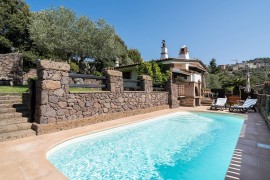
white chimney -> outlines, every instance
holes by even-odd
[[[119,60],[120,59],[116,58],[115,63],[115,67],[119,67]]]
[[[167,59],[168,57],[168,51],[166,45],[165,40],[162,40],[161,54],[161,58],[159,59]]]
[[[182,46],[180,49],[179,58],[182,59],[190,59],[188,49],[186,45]]]

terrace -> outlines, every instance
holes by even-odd
[[[150,102],[158,106],[152,108],[153,113],[147,108],[140,108],[129,111],[125,114],[124,112],[111,112],[98,116],[85,116],[83,121],[81,116],[75,116],[65,121],[53,121],[51,114],[38,114],[48,119],[48,122],[36,121],[37,131],[39,136],[33,136],[22,139],[14,140],[0,143],[0,160],[2,160],[0,167],[0,178],[39,179],[57,178],[58,179],[67,179],[53,166],[49,162],[46,158],[46,153],[53,147],[68,140],[85,135],[145,120],[170,113],[182,111],[201,111],[210,112],[206,106],[190,107],[179,107],[179,103],[176,99],[182,95],[183,91],[189,91],[178,84],[171,84],[171,92],[159,91],[153,92],[151,79],[144,75],[141,80],[131,81],[131,83],[127,80],[123,79],[118,72],[109,71],[107,78],[99,77],[104,80],[110,80],[108,87],[112,88],[108,91],[101,91],[105,86],[101,83],[94,85],[78,85],[81,86],[87,86],[101,89],[100,91],[92,92],[79,92],[77,93],[69,91],[66,95],[60,95],[62,100],[67,97],[67,103],[71,103],[71,107],[75,107],[76,103],[80,104],[79,99],[90,102],[89,98],[93,100],[97,94],[99,98],[105,96],[114,96],[114,93],[118,96],[111,99],[118,99],[116,103],[119,104],[118,100],[121,93],[129,95],[126,97],[138,96],[141,102],[143,96],[150,94],[161,98],[157,103],[153,98],[152,102],[144,100],[143,106]],[[250,112],[242,115],[246,118],[229,167],[227,172],[226,179],[268,179],[267,167],[270,165],[270,161],[269,157],[270,153],[270,133],[260,113]],[[45,66],[49,67],[48,69],[44,68],[45,74],[52,71],[54,76],[47,77],[59,79],[56,74],[69,74],[61,72],[55,70],[56,66],[50,64],[53,62],[45,62]],[[40,90],[52,94],[59,91],[54,89],[49,83],[47,87],[43,82],[43,86],[38,86]],[[258,107],[261,112],[265,111],[267,97],[260,95],[259,100]],[[38,107],[47,103],[48,106],[54,106],[55,102],[44,101],[43,97],[37,105]],[[65,90],[66,85],[79,87],[72,82],[65,82],[65,86],[60,86]],[[139,91],[124,91],[123,87],[139,89]],[[51,81],[55,84],[56,80],[48,79],[43,79],[44,82]],[[106,109],[114,110],[103,106],[102,113]],[[59,84],[61,84],[66,77],[62,77]],[[78,75],[70,74],[68,75],[76,78]],[[170,104],[175,109],[168,109]],[[231,113],[227,110],[220,113]],[[119,91],[112,93],[111,89]],[[63,131],[59,131],[59,129],[70,129]],[[110,83],[118,86],[112,87]],[[120,100],[123,104],[124,98]],[[92,110],[96,110],[94,105]],[[85,126],[90,124],[92,126]]]
[[[0,158],[1,162],[0,169],[0,178],[3,179],[66,179],[62,174],[47,161],[46,156],[47,151],[56,145],[67,140],[84,135],[106,130],[112,128],[121,126],[140,121],[146,120],[150,118],[178,111],[209,111],[206,106],[202,106],[194,108],[184,107],[173,109],[168,109],[155,112],[147,113],[130,117],[113,120],[92,125],[38,136],[34,136],[16,140],[4,142],[0,143]],[[244,115],[246,118],[240,135],[229,167],[227,172],[226,179],[269,179],[270,177],[268,170],[270,163],[270,150],[268,145],[270,144],[270,133],[267,127],[265,126],[264,121],[259,113],[250,112],[250,113]],[[229,113],[227,110],[220,113]]]

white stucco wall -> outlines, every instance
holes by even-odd
[[[201,74],[196,73],[192,73],[188,78],[187,81],[194,82],[198,82],[198,81],[202,82],[202,78]]]

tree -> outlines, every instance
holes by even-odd
[[[206,77],[205,82],[206,80],[206,87],[212,89],[217,89],[221,88],[221,82],[219,80],[219,76],[214,74],[207,74]]]
[[[138,71],[137,69],[139,75],[148,75],[153,78],[153,75],[152,66],[151,62],[145,62],[141,63],[138,67]]]
[[[239,76],[237,77],[233,77],[229,79],[225,82],[224,83],[222,86],[224,88],[229,88],[233,89],[233,94],[238,95],[240,94],[239,89],[240,86],[244,86],[246,81],[245,77],[241,77]]]
[[[140,52],[136,49],[129,49],[128,52],[128,56],[133,62],[134,63],[142,63],[143,62],[143,58],[142,60]]]
[[[118,58],[119,62],[121,66],[124,65],[126,65],[131,64],[131,60],[128,57],[128,49],[125,43],[120,37],[120,36],[116,34],[115,39],[116,43],[117,41],[118,47],[117,49],[121,50],[120,55]]]
[[[159,65],[159,64],[154,61],[149,61],[151,62],[144,62],[139,65],[138,70],[137,70],[139,75],[149,75],[155,83],[156,82],[167,82],[168,78],[170,75],[170,71],[162,71],[162,70]]]
[[[0,53],[7,53],[11,52],[14,48],[20,50],[26,50],[30,47],[31,43],[31,42],[29,38],[29,33],[27,27],[29,24],[29,20],[30,14],[29,7],[27,6],[23,0],[1,0],[0,5],[0,20],[1,18],[0,25]]]
[[[209,73],[214,74],[218,73],[220,70],[221,69],[217,66],[216,61],[216,59],[214,58],[212,58],[210,62],[208,67]]]
[[[102,19],[95,22],[85,16],[77,17],[73,11],[63,7],[56,9],[52,8],[48,10],[44,10],[32,14],[31,19],[30,34],[32,39],[39,48],[51,55],[55,59],[65,60],[70,59],[77,59],[79,63],[81,73],[87,67],[85,63],[85,59],[92,60],[91,65],[95,66],[92,71],[101,70],[105,67],[113,66],[116,58],[119,58],[125,54],[127,49],[120,37],[116,33],[113,27],[108,24]]]
[[[67,59],[71,56],[77,54],[73,53],[76,46],[79,50],[84,46],[83,41],[80,47],[78,41],[80,41],[80,37],[74,38],[80,31],[80,27],[76,30],[74,27],[76,23],[76,18],[75,14],[67,9],[60,7],[58,10],[52,9],[32,13],[31,18],[31,24],[29,28],[31,38],[38,47],[40,49],[46,52],[47,54],[55,59]],[[85,35],[83,31],[81,33]]]

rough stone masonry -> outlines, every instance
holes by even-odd
[[[37,87],[36,94],[36,108],[35,121],[36,129],[40,134],[59,130],[71,128],[75,126],[81,126],[78,120],[90,118],[91,123],[99,122],[110,119],[104,116],[117,114],[116,117],[122,117],[123,113],[131,112],[132,116],[135,111],[141,111],[153,108],[156,110],[162,107],[161,109],[168,108],[168,92],[153,92],[152,85],[152,79],[148,76],[142,76],[140,77],[143,82],[143,91],[131,92],[125,92],[123,86],[123,81],[122,72],[109,70],[105,72],[107,90],[102,92],[78,93],[69,93],[69,76],[68,72],[70,68],[67,63],[57,62],[43,60],[38,63],[37,72],[38,78],[36,86]],[[83,124],[90,124],[86,122],[79,121]],[[51,128],[46,130],[46,125]]]
[[[23,76],[23,62],[22,55],[18,53],[10,53],[8,54],[0,54],[0,86],[1,84],[6,85],[20,85],[22,84]]]

